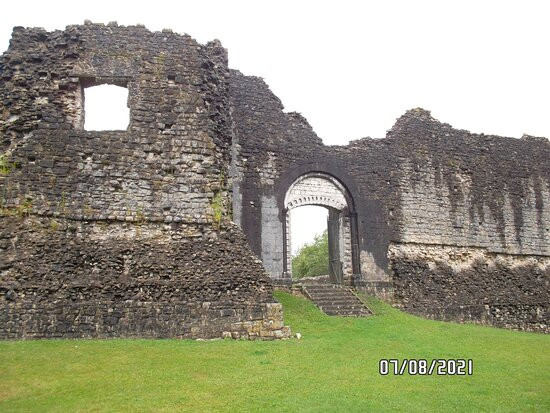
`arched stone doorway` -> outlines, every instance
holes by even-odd
[[[290,186],[285,194],[283,216],[283,252],[284,278],[291,278],[291,245],[290,228],[292,224],[290,211],[295,208],[308,205],[321,206],[328,209],[327,227],[329,250],[329,276],[332,283],[352,285],[353,275],[360,272],[357,254],[356,231],[357,227],[356,216],[351,195],[345,186],[331,175],[320,172],[309,172],[298,177]]]

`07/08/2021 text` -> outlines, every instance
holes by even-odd
[[[381,359],[379,362],[379,373],[382,375],[394,374],[392,375],[402,375],[406,374],[413,375],[473,375],[473,359],[434,359],[430,361],[423,359]]]

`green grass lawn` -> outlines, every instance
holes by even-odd
[[[244,411],[309,411],[313,412],[416,411],[550,411],[550,335],[516,332],[486,327],[431,321],[405,314],[377,300],[369,299],[369,306],[376,312],[375,316],[362,319],[327,317],[306,300],[277,292],[277,297],[284,305],[286,323],[304,338],[272,342],[219,340],[211,341],[165,340],[58,340],[0,342],[0,411],[225,411],[229,412]],[[474,376],[380,376],[377,362],[382,358],[470,358],[474,360]]]

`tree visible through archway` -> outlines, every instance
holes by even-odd
[[[321,172],[310,172],[297,177],[285,193],[283,217],[285,221],[283,235],[284,252],[283,257],[284,270],[287,276],[292,275],[292,267],[291,263],[293,250],[292,228],[293,224],[291,217],[294,210],[309,206],[323,207],[328,212],[328,216],[324,214],[326,224],[318,224],[317,228],[327,229],[328,249],[328,281],[337,284],[351,283],[354,269],[354,263],[357,259],[356,252],[352,246],[353,231],[352,220],[357,218],[354,214],[353,199],[344,185],[331,175]],[[320,234],[322,230],[314,230]]]
[[[318,206],[303,206],[292,210],[290,216],[290,220],[292,255],[292,277],[296,279],[311,276],[315,276],[328,275],[329,269],[329,258],[327,224],[328,211],[326,208]]]

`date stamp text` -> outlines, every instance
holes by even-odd
[[[402,375],[406,374],[413,375],[473,375],[473,359],[434,359],[429,361],[425,359],[381,359],[379,362],[379,373],[382,375]]]

